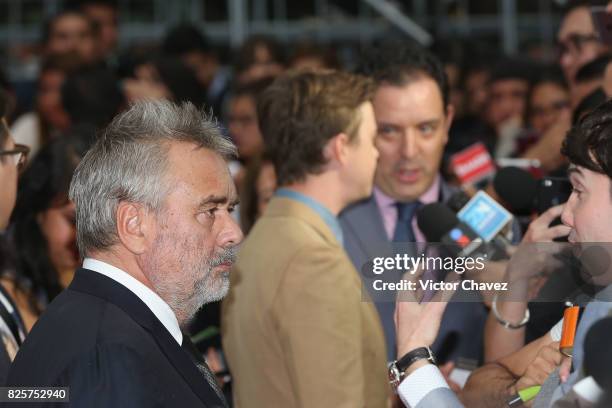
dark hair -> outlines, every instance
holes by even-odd
[[[270,77],[264,77],[264,78],[241,84],[239,84],[232,90],[231,95],[233,98],[240,97],[249,97],[253,99],[256,104],[261,94],[274,82],[274,78]]]
[[[258,123],[265,142],[265,147],[273,162],[276,172],[279,186],[301,181],[309,174],[318,174],[326,161],[323,154],[323,149],[328,141],[341,132],[345,132],[351,140],[355,140],[360,121],[359,107],[373,97],[374,83],[365,77],[337,71],[299,71],[291,72],[276,79],[261,95],[257,108]]]
[[[0,232],[0,276],[5,276],[6,273],[12,270],[14,266],[13,251],[8,242],[5,236]]]
[[[106,126],[120,109],[123,103],[123,96],[119,88],[117,78],[109,69],[102,67],[86,67],[67,77],[61,89],[63,107],[69,116],[72,123],[87,123],[99,128]]]
[[[7,96],[4,90],[0,89],[0,119],[5,119],[6,117],[8,106],[8,101]],[[4,149],[6,142],[7,142],[9,133],[7,128],[3,121],[0,125],[0,150]]]
[[[40,81],[43,74],[50,71],[56,71],[64,74],[65,79],[78,70],[82,65],[81,60],[76,54],[68,53],[70,54],[55,55],[51,55],[44,59],[41,65],[37,86],[40,87]],[[40,144],[42,145],[46,143],[51,137],[52,130],[51,126],[43,115],[38,115],[40,119]]]
[[[531,83],[527,98],[527,118],[531,115],[533,107],[532,108],[531,101],[534,93],[538,86],[545,84],[553,84],[569,93],[569,86],[560,67],[556,64],[551,65],[547,65],[535,67],[534,74],[534,78]]]
[[[605,93],[602,88],[597,88],[589,94],[583,98],[574,110],[572,117],[572,123],[576,124],[586,115],[597,107],[603,103],[608,99]]]
[[[361,64],[355,72],[368,76],[375,80],[378,84],[385,83],[396,86],[403,86],[424,75],[434,80],[439,86],[445,109],[449,102],[449,88],[448,79],[440,60],[428,51],[417,45],[392,42],[378,47],[373,47],[365,51]]]
[[[178,103],[183,102],[191,102],[199,108],[201,108],[205,102],[206,96],[205,91],[193,71],[179,59],[174,57],[159,57],[152,60],[151,63],[156,69],[162,81],[168,88],[172,94],[174,101]]]
[[[606,54],[598,57],[582,66],[577,72],[575,76],[575,83],[588,82],[594,80],[601,80],[603,77],[607,66],[612,60],[612,56]]]
[[[583,117],[579,122],[570,129],[563,143],[561,151],[569,160],[572,163],[598,173],[605,174],[612,179],[612,100],[608,100]]]
[[[210,52],[210,45],[202,33],[194,26],[190,24],[181,24],[169,30],[164,39],[162,49],[164,53],[175,56],[179,56],[196,51],[204,53]]]
[[[531,83],[534,75],[534,64],[525,58],[515,57],[507,57],[500,60],[494,65],[489,78],[489,84],[493,83],[497,81],[514,79],[521,80]]]
[[[552,64],[550,65],[546,65],[534,67],[534,73],[532,83],[532,88],[537,86],[543,83],[553,83],[564,89],[570,89],[567,80],[566,80],[560,67],[556,64]]]
[[[268,51],[272,61],[283,65],[285,61],[284,55],[281,47],[277,41],[273,38],[261,35],[255,35],[248,38],[238,51],[235,65],[238,73],[245,71],[257,62],[256,57],[256,52],[259,47],[265,47]]]
[[[18,282],[27,282],[22,286],[28,286],[35,298],[51,300],[62,290],[58,278],[58,273],[51,262],[46,239],[37,221],[37,216],[48,209],[68,201],[69,185],[75,168],[93,141],[94,134],[91,128],[80,127],[53,140],[41,148],[20,178],[16,204],[11,219],[9,233],[16,251],[15,260]],[[39,312],[36,302],[29,305],[34,312]]]
[[[259,196],[257,190],[257,181],[265,164],[269,164],[273,165],[271,159],[264,154],[262,155],[258,155],[249,161],[240,190],[240,221],[242,230],[245,235],[247,234],[255,223],[257,217]]]
[[[496,50],[490,48],[488,43],[483,42],[470,42],[469,48],[465,50],[465,54],[462,60],[461,78],[460,83],[465,84],[467,78],[474,73],[486,72],[488,75],[492,69],[491,61],[495,61],[498,57]]]

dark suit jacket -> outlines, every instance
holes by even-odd
[[[455,360],[460,357],[480,361],[482,357],[483,342],[482,336],[487,315],[486,310],[479,297],[467,302],[456,302],[449,304],[443,317],[438,337],[432,348],[442,363],[448,360]],[[384,226],[381,214],[373,194],[372,196],[349,207],[340,214],[340,221],[343,231],[345,248],[353,263],[363,279],[368,279],[367,275],[371,271],[365,266],[373,257],[386,256],[383,243],[389,242]],[[377,301],[376,293],[371,293],[378,310],[384,330],[387,348],[387,357],[391,361],[396,359],[396,337],[393,317],[395,306],[394,301],[384,300]],[[456,190],[442,181],[440,196],[442,201],[447,201]],[[391,251],[390,246],[386,251]]]
[[[224,407],[225,403],[219,398],[198,369],[189,353],[181,348],[163,325],[140,299],[124,286],[101,274],[80,268],[76,273],[72,284],[52,302],[33,328],[16,357],[9,373],[7,384],[11,386],[69,386],[70,407],[132,407]],[[30,406],[51,407],[55,404],[21,404],[13,404],[19,407]],[[58,402],[57,407],[67,407]]]

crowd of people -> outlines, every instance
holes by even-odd
[[[592,17],[591,1],[570,1],[564,8],[557,36],[558,57],[506,56],[474,49],[452,59],[451,53],[426,49],[405,39],[389,39],[364,48],[352,61],[341,61],[332,48],[305,43],[288,48],[268,36],[251,36],[227,63],[196,26],[184,24],[169,29],[154,47],[124,53],[118,50],[119,10],[112,0],[73,1],[44,25],[38,78],[31,88],[0,82],[0,384],[15,390],[25,387],[70,387],[70,407],[392,407],[603,407],[612,405],[612,349],[606,341],[612,334],[612,256],[584,257],[589,247],[612,248],[612,185],[612,44],[605,44]],[[447,229],[434,238],[422,219],[426,208],[463,206],[479,190],[513,214],[503,238],[495,238],[485,270],[432,275],[439,283],[453,278],[510,284],[512,291],[439,291],[411,301],[383,297],[372,287],[371,261],[406,243],[412,256],[426,243],[446,239]],[[572,189],[561,203],[529,196],[529,185],[545,181]],[[468,180],[457,163],[476,149],[487,174]],[[402,281],[404,270],[384,274],[387,284]],[[510,162],[513,174],[504,191],[501,175]],[[577,306],[581,311],[572,333],[570,317]],[[599,272],[582,273],[595,262]],[[443,216],[428,223],[445,225]]]

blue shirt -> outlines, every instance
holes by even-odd
[[[306,205],[318,214],[321,218],[331,230],[334,235],[342,247],[343,245],[343,233],[337,217],[328,209],[320,203],[313,199],[297,191],[285,188],[281,188],[276,191],[275,195],[279,197],[284,197],[298,201]]]

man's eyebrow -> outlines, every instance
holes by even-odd
[[[209,195],[203,199],[199,202],[198,207],[204,207],[211,204],[224,204],[228,202],[228,197],[226,196]]]
[[[399,128],[401,126],[392,123],[381,121],[376,123],[378,129],[383,126],[395,128]]]
[[[430,119],[427,119],[422,121],[418,123],[419,126],[428,125],[435,125],[439,124],[442,120],[441,118],[434,118]]]
[[[217,205],[229,203],[229,205],[236,206],[238,205],[240,201],[239,197],[235,197],[230,199],[226,196],[222,196],[210,195],[200,201],[198,208],[206,207],[207,206],[213,204]]]

